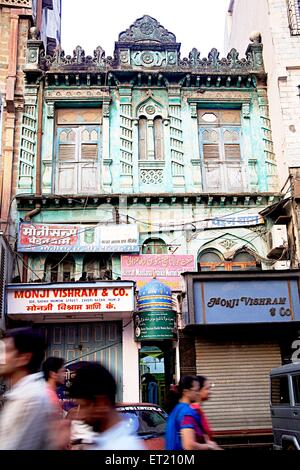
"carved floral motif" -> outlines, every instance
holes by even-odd
[[[175,35],[167,30],[159,24],[157,20],[147,15],[142,16],[144,17],[138,19],[125,31],[120,33],[119,38],[119,42],[133,43],[138,42],[145,41],[151,41],[161,43],[176,43],[176,39]]]

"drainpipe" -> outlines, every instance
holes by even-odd
[[[28,212],[24,215],[24,221],[26,222],[30,222],[32,217],[40,213],[41,209],[41,204],[37,203],[36,202],[35,209],[32,210]]]
[[[30,222],[32,217],[40,213],[41,209],[41,204],[36,203],[35,207],[36,208],[24,214],[24,221],[26,222]],[[23,261],[22,277],[22,281],[23,283],[27,283],[28,281],[28,255],[24,253],[23,258],[24,263]]]
[[[43,89],[44,87],[43,80],[41,80],[39,85],[38,100],[38,105],[37,128],[37,141],[36,164],[36,193],[39,197],[41,194],[41,154],[42,142],[43,108]]]

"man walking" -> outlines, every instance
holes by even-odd
[[[57,394],[57,387],[64,384],[65,378],[64,358],[54,357],[49,357],[43,362],[42,368],[47,385],[47,388],[50,400],[53,405],[57,410],[59,414],[62,414],[62,405],[60,400]]]
[[[115,400],[117,388],[115,380],[109,371],[99,363],[84,363],[77,371],[70,388],[70,396],[76,399],[78,406],[77,420],[81,420],[92,427],[94,432],[93,443],[89,448],[93,450],[143,450],[143,446],[135,435],[127,422],[123,419],[115,408]]]
[[[5,395],[3,408],[0,414],[0,450],[37,450],[49,448],[50,444],[50,418],[53,412],[43,375],[38,372],[44,357],[45,347],[43,338],[36,332],[30,328],[22,328],[7,331],[1,347],[2,355],[0,362],[0,376],[4,377],[10,389]]]

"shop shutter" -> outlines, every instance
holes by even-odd
[[[46,357],[53,356],[63,357],[66,362],[73,361],[94,361],[99,362],[107,367],[115,377],[118,389],[117,396],[117,401],[122,401],[122,391],[123,387],[122,380],[123,373],[122,368],[122,322],[118,321],[104,322],[76,323],[65,323],[46,325],[35,325],[35,328],[42,332],[45,336],[48,346]]]
[[[275,343],[231,342],[214,342],[196,338],[196,366],[197,374],[206,376],[214,384],[210,398],[203,406],[214,431],[261,430],[271,428],[271,423],[269,405],[269,373],[271,369],[281,365],[281,357],[279,345]]]

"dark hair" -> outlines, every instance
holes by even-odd
[[[5,334],[5,338],[12,338],[15,347],[19,353],[31,353],[32,356],[26,367],[29,373],[34,373],[40,371],[41,364],[44,358],[46,346],[44,338],[41,334],[31,328],[15,328],[17,329],[8,330]]]
[[[193,382],[198,381],[196,376],[185,376],[180,379],[178,386],[172,386],[168,392],[166,397],[166,401],[165,402],[164,407],[168,414],[172,413],[171,412],[175,407],[178,403],[183,394],[183,390],[188,389],[186,390],[190,390],[193,386]]]
[[[198,381],[196,376],[185,376],[181,378],[178,385],[178,390],[180,398],[181,398],[184,390],[189,390],[193,387],[193,383],[196,381]]]
[[[43,370],[45,380],[48,381],[51,372],[55,372],[56,373],[62,368],[64,364],[64,360],[63,358],[55,357],[48,357],[44,362],[42,366],[42,372]]]
[[[75,376],[71,381],[71,385],[69,391],[70,397],[86,399],[95,400],[97,396],[102,395],[109,399],[110,402],[114,407],[115,403],[115,399],[117,388],[115,379],[109,371],[99,363],[91,362],[85,362],[82,366],[77,369]]]
[[[204,386],[205,382],[208,380],[207,377],[199,375],[197,377],[196,375],[196,380],[197,380],[200,386],[200,391]]]

